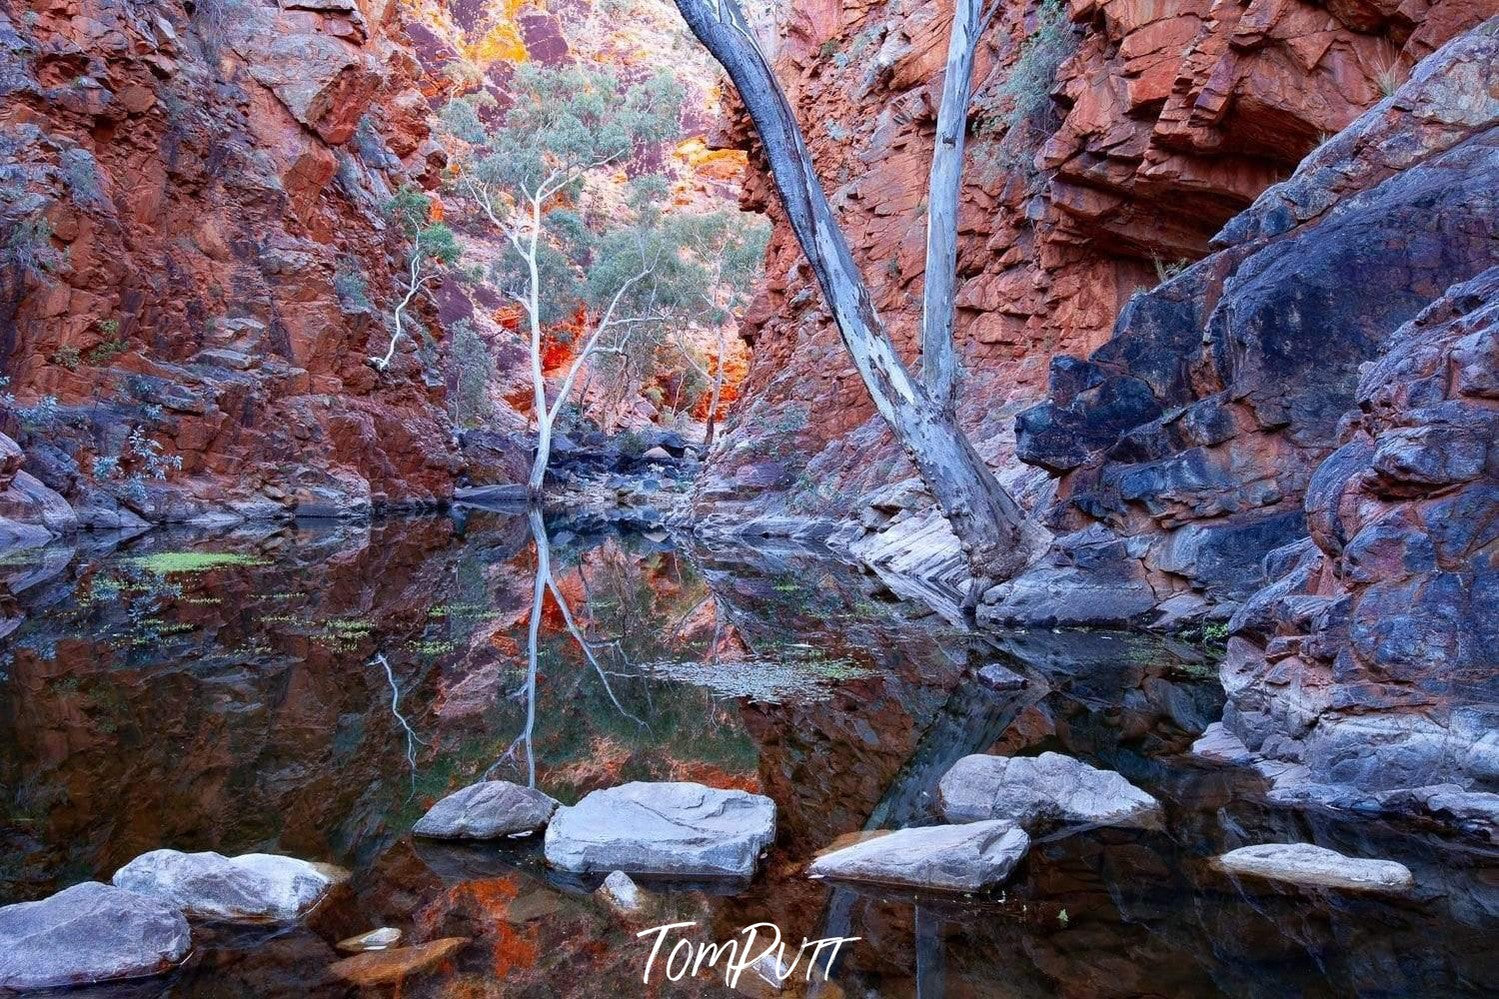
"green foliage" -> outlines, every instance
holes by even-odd
[[[76,370],[80,362],[80,354],[76,347],[66,345],[58,348],[51,358],[52,363],[70,370]]]
[[[385,206],[385,213],[405,236],[410,256],[415,258],[419,265],[426,262],[447,265],[455,263],[461,255],[461,250],[451,229],[444,224],[431,222],[431,200],[414,187],[404,184]]]
[[[493,370],[493,362],[488,345],[466,320],[452,326],[452,361],[456,370],[453,418],[455,425],[464,428],[478,427],[486,423],[493,416],[493,406],[488,394],[488,387]]]
[[[625,89],[612,73],[578,66],[555,68],[526,63],[518,68],[510,87],[513,102],[498,128],[487,127],[482,116],[493,110],[493,99],[487,93],[451,100],[441,112],[442,129],[471,148],[460,166],[466,179],[490,193],[496,206],[505,201],[515,204],[561,184],[560,192],[575,200],[588,174],[595,169],[622,167],[651,145],[675,136],[684,92],[669,74],[661,73]]]
[[[334,290],[345,312],[370,312],[373,307],[368,294],[368,287],[366,279],[355,261],[343,261],[335,271],[332,282]]]
[[[23,274],[38,277],[53,273],[61,268],[64,258],[51,244],[53,231],[49,222],[38,213],[17,221],[10,226],[10,233],[0,248],[0,265],[18,270]]]
[[[1066,4],[1059,0],[1042,0],[1037,9],[1035,27],[1023,45],[1020,55],[1010,74],[999,88],[996,97],[1012,101],[1005,123],[1011,130],[1034,122],[1051,110],[1051,90],[1055,83],[1056,72],[1064,60],[1076,50],[1076,40],[1070,29]]]

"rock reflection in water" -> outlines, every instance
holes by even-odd
[[[120,544],[97,540],[0,565],[0,852],[0,902],[35,897],[114,869],[153,847],[281,852],[350,866],[355,876],[300,927],[248,931],[200,927],[193,962],[167,978],[91,990],[105,996],[348,995],[360,989],[332,973],[335,941],[383,925],[401,928],[411,945],[456,936],[471,942],[406,974],[402,996],[636,995],[648,950],[634,933],[650,924],[695,920],[702,941],[728,939],[749,922],[774,921],[790,939],[860,935],[818,995],[1481,995],[1499,982],[1487,944],[1499,907],[1490,858],[1424,839],[1420,831],[1266,807],[1258,778],[1193,762],[1185,751],[1222,707],[1214,666],[1195,649],[1113,635],[1034,633],[982,638],[961,633],[825,556],[795,548],[717,551],[655,535],[588,534],[538,517],[475,514],[465,521],[434,519],[216,535],[155,534]],[[686,779],[765,792],[778,802],[779,841],[750,885],[651,885],[654,908],[641,925],[623,921],[590,894],[597,881],[548,871],[535,841],[465,847],[412,841],[406,830],[437,797],[487,775],[533,784],[563,801],[630,779]],[[1058,751],[1119,772],[1163,801],[1162,830],[1091,829],[1040,837],[1002,895],[972,900],[902,896],[809,882],[801,873],[814,854],[850,832],[932,822],[935,783],[969,752],[1031,753]],[[1352,854],[1400,859],[1417,874],[1418,894],[1395,902],[1231,881],[1204,861],[1234,846],[1273,840],[1318,842]],[[973,679],[978,668],[997,661],[1025,676],[1026,686],[999,692]],[[759,663],[806,674],[795,683],[740,683]],[[727,993],[707,976],[662,992]]]

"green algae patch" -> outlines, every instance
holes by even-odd
[[[199,573],[226,566],[255,566],[267,564],[265,560],[249,555],[239,553],[178,551],[180,552],[164,552],[128,559],[128,563],[146,571],[162,575],[182,573]]]

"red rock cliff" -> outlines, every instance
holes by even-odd
[[[1286,177],[1304,155],[1395,88],[1418,59],[1499,9],[1493,0],[1342,0],[1319,5],[1297,0],[1070,0],[1061,17],[1065,56],[1037,113],[1010,129],[1016,77],[1043,10],[1029,0],[1005,0],[979,54],[972,145],[960,212],[958,336],[967,371],[961,411],[981,450],[1010,480],[1023,475],[1011,462],[1014,414],[1045,393],[1048,361],[1058,353],[1085,355],[1105,341],[1124,302],[1207,251],[1209,237],[1267,186]],[[911,359],[917,334],[924,249],[924,196],[951,6],[813,1],[762,20],[826,186],[891,331]],[[768,259],[768,287],[746,325],[755,358],[738,409],[698,498],[698,511],[727,519],[846,512],[870,490],[912,473],[869,405],[790,234],[779,228]],[[752,168],[746,203],[775,215],[779,211],[769,180]],[[726,141],[753,146],[743,130]]]
[[[421,317],[434,342],[408,342],[389,371],[379,377],[365,359],[386,343],[385,314],[400,248],[380,210],[396,188],[421,176],[432,164],[421,75],[389,0],[33,0],[0,0],[0,217],[11,235],[0,302],[0,367],[23,410],[29,466],[93,522],[304,513],[346,513],[386,503],[426,503],[450,494],[459,463],[444,408],[440,328],[431,315]],[[123,494],[119,467],[139,473],[133,497]]]

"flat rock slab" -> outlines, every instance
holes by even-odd
[[[1212,722],[1191,747],[1192,754],[1209,761],[1233,764],[1248,764],[1254,758],[1240,739],[1226,729],[1222,722]]]
[[[547,829],[544,846],[546,859],[553,867],[572,872],[621,871],[630,874],[748,877],[754,873],[760,853],[773,842],[775,833],[775,804],[770,798],[740,790],[720,790],[689,782],[634,782],[589,793],[576,806],[558,808]]]
[[[187,853],[164,849],[141,855],[119,870],[112,879],[116,886],[161,899],[175,906],[191,917],[232,922],[277,922],[297,919],[319,901],[343,874],[336,868],[278,855],[250,854],[229,858],[215,852]]]
[[[972,755],[960,759],[938,783],[942,813],[949,822],[968,822],[1007,818],[1029,828],[1040,822],[1086,823],[1108,825],[1146,825],[1154,821],[1159,811],[1159,802],[1115,772],[1097,769],[1073,758],[1049,752],[1036,757],[1011,757]]]
[[[419,836],[441,839],[486,840],[533,833],[545,827],[558,805],[555,800],[536,790],[505,781],[485,781],[464,788],[438,801],[413,827],[412,832]]]
[[[1238,848],[1218,858],[1219,866],[1230,872],[1303,885],[1359,891],[1398,893],[1409,890],[1413,885],[1412,874],[1408,868],[1398,862],[1348,857],[1333,850],[1304,843],[1290,844],[1265,844]]]
[[[450,937],[437,939],[421,945],[366,952],[334,963],[330,968],[333,974],[358,986],[367,988],[398,983],[409,975],[434,966],[449,957],[468,942],[467,938]]]
[[[75,985],[146,976],[164,972],[184,959],[191,949],[190,927],[181,913],[169,903],[99,882],[82,882],[40,901],[20,903],[0,908],[0,989],[36,989]]]
[[[335,946],[337,950],[347,953],[358,953],[388,949],[398,944],[403,935],[399,928],[382,927],[338,941]]]
[[[991,820],[963,824],[912,828],[869,839],[821,856],[808,868],[809,876],[944,891],[979,891],[1003,882],[1028,851],[1029,836],[1009,820]]]

